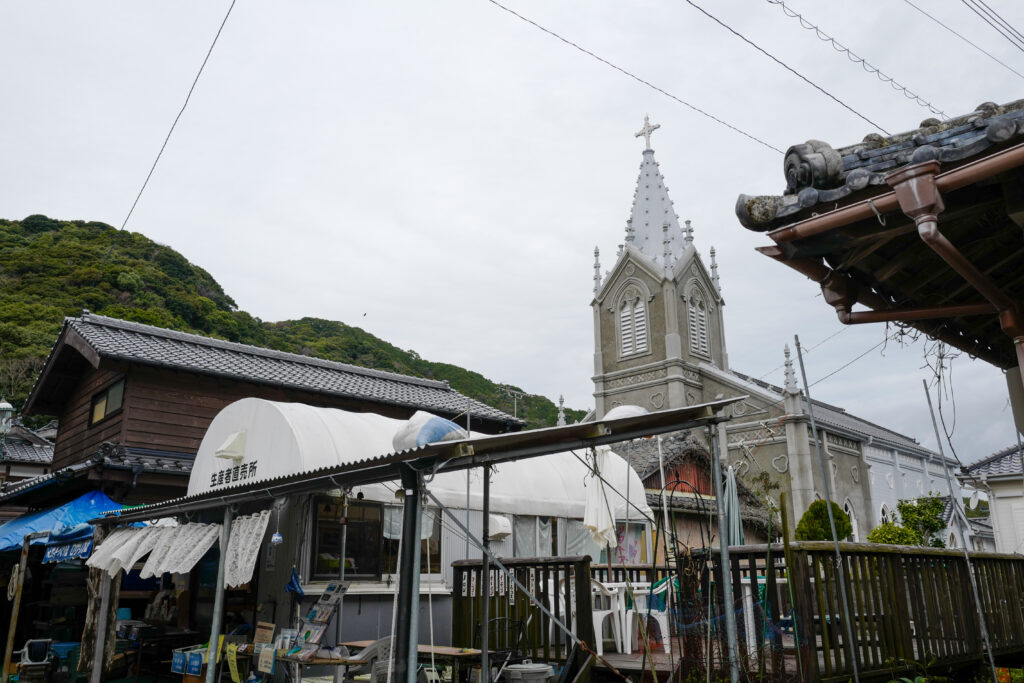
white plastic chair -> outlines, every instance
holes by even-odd
[[[668,655],[671,651],[671,639],[669,601],[671,594],[669,590],[673,583],[674,577],[670,577],[652,590],[647,583],[642,588],[638,586],[632,595],[634,605],[632,609],[624,611],[623,628],[623,640],[628,652],[632,652],[634,641],[634,635],[639,627],[644,629],[651,619],[656,622],[662,640],[664,652]],[[664,595],[666,608],[662,610],[652,608],[648,610],[650,598],[654,595]]]
[[[598,656],[603,656],[603,645],[604,641],[603,634],[604,622],[610,620],[613,638],[617,652],[623,652],[623,643],[620,619],[621,612],[619,603],[622,599],[621,591],[611,590],[598,581],[591,579],[591,590],[593,625],[596,643],[595,643]]]

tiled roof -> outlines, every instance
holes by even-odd
[[[460,414],[468,409],[471,415],[521,426],[522,421],[451,389],[446,382],[418,378],[212,338],[97,315],[86,312],[80,317],[66,319],[66,324],[86,341],[101,357],[159,366],[262,384],[277,385],[301,390],[407,406],[452,414]]]
[[[15,439],[7,438],[4,443],[0,460],[7,462],[28,464],[47,465],[51,464],[53,459],[53,444],[39,445]]]
[[[1015,444],[977,462],[963,467],[963,471],[973,476],[1015,476],[1024,477],[1024,466],[1022,466],[1022,454],[1020,448]]]
[[[42,465],[49,465],[53,458],[53,443],[16,421],[4,438],[0,460],[7,462]]]
[[[186,479],[191,472],[194,455],[140,448],[126,447],[120,444],[105,443],[87,460],[42,475],[22,480],[0,487],[0,504],[31,490],[54,483],[86,475],[91,470],[104,468],[140,472],[179,475]]]
[[[867,135],[862,142],[835,149],[823,141],[812,140],[790,147],[784,160],[785,190],[782,196],[739,196],[735,210],[741,224],[752,230],[766,231],[793,221],[800,212],[814,211],[816,205],[832,204],[871,186],[887,187],[883,176],[902,166],[932,159],[951,165],[968,160],[996,145],[1019,141],[1024,133],[1024,99],[1000,106],[990,102],[982,103],[973,112],[941,122],[933,118],[922,121],[919,128],[887,137],[876,134]]]
[[[922,447],[918,441],[910,437],[881,426],[849,413],[845,409],[815,399],[814,404],[814,415],[816,422],[862,435],[885,441],[894,445],[934,455],[931,451]],[[783,388],[735,371],[730,371],[735,375],[744,380],[781,397],[784,392]],[[807,399],[803,398],[805,413],[807,409]]]
[[[968,518],[968,522],[971,528],[973,534],[977,536],[994,537],[994,533],[990,517],[974,517],[972,518]]]

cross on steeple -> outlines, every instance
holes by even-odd
[[[656,130],[660,128],[660,124],[650,124],[648,115],[645,115],[644,120],[644,124],[640,131],[635,134],[635,137],[639,137],[643,136],[645,139],[645,149],[651,149],[650,140],[651,134]]]

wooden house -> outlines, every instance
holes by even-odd
[[[26,404],[25,414],[51,414],[59,417],[51,472],[9,487],[0,494],[0,503],[34,507],[52,505],[89,488],[101,488],[113,498],[125,503],[155,502],[183,494],[196,451],[211,420],[225,406],[241,398],[253,396],[272,400],[379,413],[388,417],[407,418],[420,409],[464,423],[468,414],[473,430],[494,433],[520,429],[524,422],[457,392],[445,382],[418,378],[201,336],[97,315],[84,310],[80,316],[67,319]]]

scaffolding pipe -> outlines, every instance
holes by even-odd
[[[217,663],[219,652],[219,642],[223,624],[225,581],[227,551],[232,529],[234,510],[233,506],[227,506],[224,511],[220,542],[218,566],[210,637],[207,652],[206,683],[215,683],[218,679],[217,674]]]
[[[961,532],[962,547],[970,582],[974,603],[978,614],[981,633],[986,651],[993,683],[998,683],[993,655],[987,626],[979,595],[974,569],[966,544],[966,534]],[[922,381],[937,442],[938,451],[940,456],[954,514],[962,507],[962,501],[955,495],[944,452],[936,418],[926,380],[922,379]]]
[[[852,613],[846,587],[845,570],[845,564],[841,555],[833,511],[833,497],[829,477],[821,448],[813,410],[813,402],[811,398],[798,335],[794,335],[795,343],[805,392],[807,400],[809,419],[825,492],[826,507],[834,546],[836,567],[839,574],[840,595],[842,603],[843,616],[842,620],[845,634],[844,643],[848,659],[852,666],[854,683],[860,682],[859,670],[854,643],[852,627]]]

